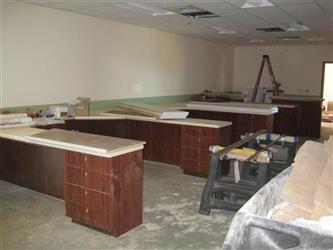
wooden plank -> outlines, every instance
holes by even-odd
[[[46,131],[29,136],[27,138],[33,141],[37,141],[49,143],[55,145],[75,148],[79,149],[92,151],[98,153],[105,153],[128,149],[138,145],[142,145],[145,143],[143,142],[126,139],[85,133],[69,131],[58,129],[53,129]]]
[[[306,141],[299,150],[294,160],[295,160],[293,165],[294,169],[288,179],[283,191],[283,196],[286,200],[310,213],[311,213],[314,208],[314,200],[316,191],[325,166],[326,166],[328,159],[328,155],[324,149],[324,144],[312,141]]]
[[[122,109],[126,110],[133,111],[136,113],[142,114],[147,116],[154,117],[158,119],[184,119],[188,116],[188,112],[184,111],[174,110],[176,109],[171,109],[155,105],[142,104],[134,103],[120,103],[118,106]]]

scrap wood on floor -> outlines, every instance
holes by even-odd
[[[319,220],[326,216],[333,216],[333,146],[333,136],[330,137],[325,144],[307,140],[299,150],[295,158],[292,172],[288,179],[283,191],[283,197],[284,201],[271,209],[267,216],[275,220],[286,222],[290,222],[297,219],[302,218],[309,220]]]

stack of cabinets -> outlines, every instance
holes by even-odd
[[[181,166],[185,173],[199,174],[200,175],[207,176],[209,171],[210,156],[209,147],[211,145],[221,145],[225,146],[230,144],[231,130],[231,126],[223,128],[206,128],[191,126],[182,126],[181,141],[182,139],[181,150]]]
[[[92,226],[96,228],[112,234],[117,237],[142,223],[142,149],[134,152],[129,153],[111,158],[107,158],[66,151],[65,154],[65,199],[66,215],[72,218],[72,221]]]

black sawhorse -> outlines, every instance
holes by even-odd
[[[209,214],[211,209],[223,209],[236,211],[252,196],[275,175],[291,165],[296,152],[297,140],[293,143],[284,141],[282,135],[273,140],[267,135],[266,130],[262,130],[245,138],[213,154],[212,153],[208,178],[202,193],[199,213],[207,215]],[[233,177],[222,176],[222,167],[230,164],[230,160],[227,157],[227,153],[231,150],[242,146],[243,147],[253,148],[257,150],[256,154],[248,158],[246,161],[242,162],[243,170],[240,181],[236,183]],[[271,160],[267,163],[258,162],[254,159],[260,152],[267,151],[274,145],[275,146],[281,147],[281,152],[276,152],[271,154]],[[260,147],[259,144],[264,144],[264,147]]]

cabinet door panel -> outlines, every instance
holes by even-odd
[[[86,188],[95,190],[100,191],[106,193],[110,193],[110,177],[111,176],[100,173],[91,171],[85,171],[84,176],[84,181],[85,185],[84,185]]]
[[[82,221],[84,214],[84,208],[83,204],[80,204],[72,202],[66,201],[65,204],[66,216],[71,217],[73,220],[78,221]]]
[[[108,220],[109,222],[109,217],[108,213],[101,211],[93,209],[86,208],[85,211],[84,222],[88,224],[96,227],[103,230],[109,230],[109,225]]]
[[[68,183],[76,185],[83,186],[84,184],[83,173],[84,173],[82,169],[80,168],[70,166],[66,165],[68,166],[65,166],[65,171],[64,175],[65,183]]]
[[[78,153],[69,151],[65,151],[65,160],[64,160],[66,165],[70,165],[75,166],[79,168],[82,168],[82,164],[81,160],[82,156],[81,153]]]
[[[182,159],[190,159],[199,161],[204,162],[209,162],[210,160],[210,152],[207,150],[202,150],[194,148],[187,147],[183,147],[182,150]]]
[[[198,161],[190,159],[182,159],[181,162],[182,162],[181,165],[184,171],[190,171],[188,172],[198,173]]]
[[[91,155],[82,155],[83,159],[83,165],[84,165],[86,170],[103,173],[105,174],[109,173],[109,165],[110,160],[107,158],[100,157]]]
[[[77,203],[83,205],[84,201],[84,189],[81,187],[68,184],[66,184],[65,187],[65,200],[71,202]]]
[[[98,210],[106,212],[110,211],[109,210],[109,199],[110,195],[108,194],[107,194],[86,189],[84,192],[86,208]]]

